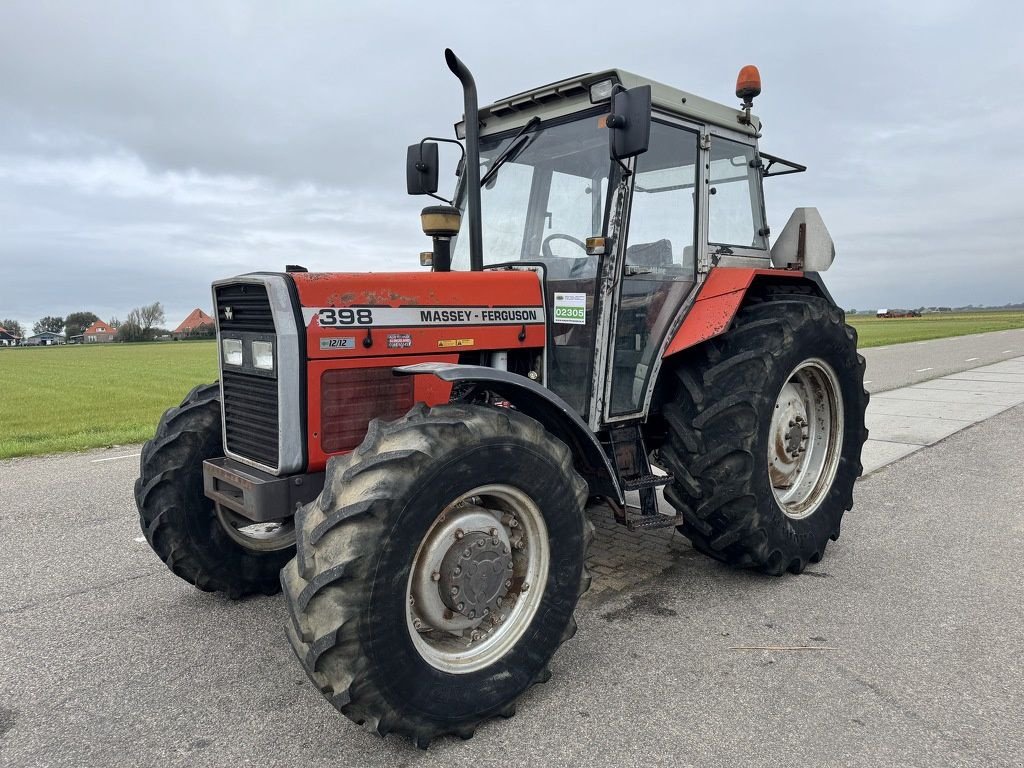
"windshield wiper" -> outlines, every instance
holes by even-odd
[[[485,186],[496,174],[498,170],[504,163],[517,157],[531,141],[528,136],[525,141],[520,141],[526,133],[538,125],[541,121],[539,116],[534,116],[517,132],[503,152],[494,160],[481,181],[481,187]]]

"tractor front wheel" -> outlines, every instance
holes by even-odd
[[[223,456],[220,387],[215,383],[194,388],[179,407],[168,410],[161,419],[154,437],[144,445],[140,462],[140,475],[135,484],[135,496],[143,533],[156,554],[176,575],[204,591],[222,592],[234,600],[252,594],[275,594],[279,589],[279,571],[294,555],[294,528],[290,518],[278,522],[256,524],[219,507],[203,493],[203,460]]]
[[[569,450],[533,420],[513,410],[469,405],[448,405],[430,409],[420,405],[394,423],[372,422],[362,445],[349,455],[331,458],[322,495],[298,513],[297,556],[281,573],[289,616],[288,638],[311,680],[344,715],[382,734],[401,732],[423,748],[435,737],[448,734],[469,738],[481,722],[493,716],[512,716],[516,698],[534,683],[549,678],[548,663],[558,647],[576,631],[572,612],[590,580],[583,563],[592,526],[582,514],[588,487],[574,469]]]
[[[852,507],[853,485],[862,471],[859,454],[867,435],[864,423],[868,394],[863,388],[864,360],[856,351],[856,331],[845,323],[843,312],[821,297],[791,290],[767,288],[739,311],[730,331],[690,352],[675,364],[675,394],[664,410],[670,438],[661,451],[662,462],[674,477],[664,496],[685,518],[680,530],[699,551],[723,562],[778,575],[786,571],[800,573],[808,563],[820,561],[829,540],[839,538],[842,514]]]

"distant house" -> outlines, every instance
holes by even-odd
[[[29,337],[24,341],[24,346],[45,346],[62,345],[66,343],[65,337],[59,333],[46,331]]]
[[[117,333],[117,331],[108,324],[101,321],[97,321],[84,330],[82,335],[84,343],[105,343],[114,341]]]
[[[23,338],[11,332],[0,326],[0,346],[16,346],[20,345]]]
[[[211,317],[200,309],[197,308],[192,311],[172,333],[172,335],[175,339],[179,339],[198,336],[212,336],[215,332],[215,322]]]

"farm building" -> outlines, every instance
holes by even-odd
[[[197,307],[192,311],[172,333],[172,335],[175,339],[179,339],[198,336],[212,336],[215,331],[214,319]]]
[[[0,346],[16,346],[20,345],[22,338],[0,326]]]
[[[101,321],[97,321],[84,330],[82,336],[82,340],[86,343],[103,343],[115,341],[117,331],[108,324]]]
[[[60,333],[46,331],[29,337],[23,341],[25,346],[45,346],[62,345],[66,343],[65,337]]]

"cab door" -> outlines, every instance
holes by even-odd
[[[619,290],[612,307],[611,349],[605,386],[604,422],[624,421],[641,415],[661,347],[680,309],[697,284],[697,251],[702,171],[699,127],[656,117],[652,123],[649,150],[636,158],[631,183],[631,197],[624,244],[619,251]]]

